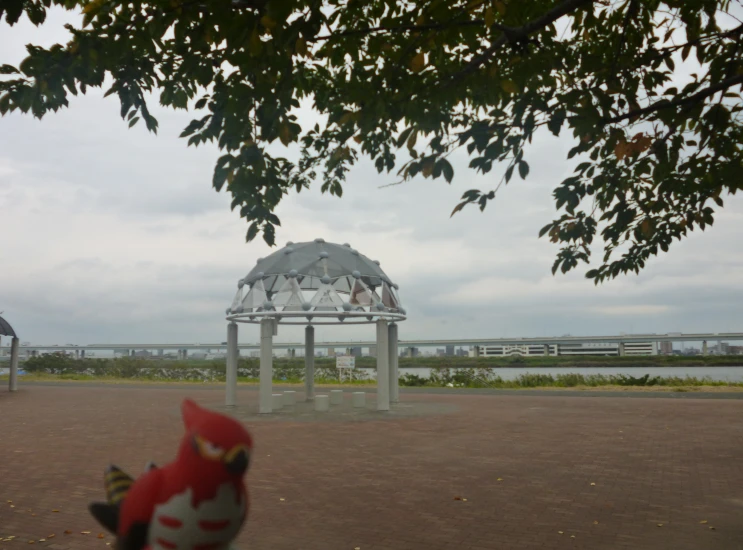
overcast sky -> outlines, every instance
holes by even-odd
[[[69,108],[40,120],[15,114],[0,119],[0,310],[23,340],[35,343],[208,342],[225,340],[224,311],[235,293],[237,280],[251,269],[257,258],[272,252],[262,241],[245,244],[246,223],[229,209],[229,196],[211,189],[211,174],[218,152],[215,147],[190,148],[177,136],[192,116],[152,108],[160,123],[159,135],[149,135],[142,123],[130,131],[119,116],[118,99],[96,92],[72,100]],[[399,286],[410,318],[400,327],[400,338],[418,338],[616,334],[622,332],[743,331],[743,292],[743,247],[739,244],[743,205],[739,197],[729,197],[713,228],[674,245],[670,253],[650,262],[642,275],[625,277],[596,287],[580,273],[553,277],[550,270],[557,247],[536,235],[555,213],[550,190],[572,171],[566,157],[571,141],[542,136],[526,154],[532,170],[527,182],[513,180],[483,214],[470,207],[450,220],[450,211],[467,188],[491,188],[500,176],[501,169],[483,178],[468,170],[465,156],[454,157],[455,183],[423,180],[381,189],[394,178],[377,174],[369,162],[362,162],[349,175],[343,199],[321,195],[318,189],[289,197],[277,211],[283,223],[277,234],[279,244],[322,238],[339,243],[347,242],[375,260]],[[0,62],[19,62],[27,42],[48,44],[66,40],[61,25],[64,16],[55,12],[49,25],[39,31],[24,23],[11,29],[0,24]],[[317,339],[373,338],[372,327],[318,327]],[[257,326],[241,326],[241,342],[257,341]],[[298,331],[282,327],[278,339],[297,341]]]

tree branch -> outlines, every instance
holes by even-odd
[[[515,28],[503,28],[503,32],[496,41],[479,55],[473,59],[461,70],[451,76],[451,80],[455,81],[475,71],[483,64],[500,48],[508,43],[518,42],[526,39],[530,34],[547,26],[563,16],[576,10],[587,4],[592,4],[595,0],[566,0],[540,17],[527,23],[521,27]]]
[[[626,113],[607,119],[603,119],[603,124],[610,124],[623,121],[630,118],[647,115],[660,110],[698,102],[717,93],[739,84],[743,84],[743,75],[738,75],[724,80],[687,97],[682,98],[678,98],[672,101],[660,101],[643,108],[630,111]]]
[[[391,27],[384,26],[372,27],[364,29],[355,29],[317,37],[312,40],[314,42],[334,39],[344,37],[358,35],[365,35],[380,32],[415,32],[429,30],[436,30],[461,26],[477,26],[486,24],[482,19],[459,22],[438,23],[425,25],[403,25]]]

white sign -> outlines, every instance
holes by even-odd
[[[341,369],[355,369],[355,356],[336,356],[336,368]]]

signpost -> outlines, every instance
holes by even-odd
[[[355,357],[348,355],[337,355],[336,358],[336,368],[338,369],[339,377],[339,381],[343,381],[344,375],[348,379],[352,379],[353,375],[352,373],[355,368]]]

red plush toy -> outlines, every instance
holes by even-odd
[[[187,432],[182,441],[175,461],[161,468],[150,465],[145,473],[135,480],[113,465],[107,470],[105,481],[108,503],[92,503],[89,510],[99,522],[117,536],[116,546],[117,550],[227,550],[247,517],[249,498],[242,478],[248,468],[253,439],[242,425],[230,417],[204,409],[191,400],[185,399],[182,406],[182,413]]]

